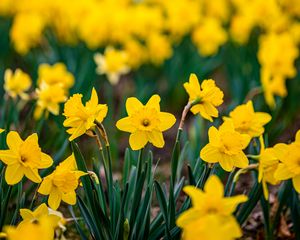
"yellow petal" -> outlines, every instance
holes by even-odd
[[[280,144],[277,144],[273,147],[274,151],[275,154],[277,158],[283,162],[285,161],[287,152],[289,147],[288,145],[282,143],[278,143]]]
[[[20,209],[20,214],[23,220],[30,220],[34,218],[33,212],[31,210],[27,209]]]
[[[300,192],[300,174],[292,178],[292,182],[295,189],[299,194]]]
[[[263,192],[264,196],[264,197],[267,201],[269,197],[269,195],[268,187],[266,181],[262,181]]]
[[[243,152],[240,152],[239,154],[231,156],[232,160],[233,158],[234,166],[235,166],[239,168],[246,168],[249,164],[248,158],[246,156]]]
[[[152,96],[148,101],[146,105],[146,107],[151,108],[153,108],[156,109],[159,113],[160,109],[160,100],[161,100],[159,95],[156,94]]]
[[[14,152],[10,150],[0,150],[0,160],[6,164],[7,165],[9,165],[18,163],[19,159],[19,156]]]
[[[239,204],[247,201],[248,200],[247,196],[243,195],[239,195],[235,196],[226,198],[223,199],[225,206],[224,204],[224,209],[227,211],[228,215],[233,213],[236,209]]]
[[[53,159],[48,154],[42,153],[41,154],[41,159],[40,168],[47,168],[51,166],[52,166],[53,162]]]
[[[124,118],[123,118],[117,121],[116,126],[119,130],[132,133],[132,132],[136,131],[136,129],[132,124],[131,117],[126,117]]]
[[[86,130],[87,130],[85,126],[84,122],[82,123],[76,128],[75,129],[75,130],[71,136],[69,137],[69,141],[72,141],[82,135],[85,134]]]
[[[220,138],[219,131],[213,126],[211,127],[210,127],[208,131],[209,143],[214,146],[220,146]]]
[[[256,114],[255,112],[255,122],[258,122],[262,124],[266,124],[271,121],[272,118],[270,114],[261,112],[257,112]]]
[[[213,176],[210,176],[206,183],[204,187],[204,191],[209,194],[215,198],[222,198],[224,195],[224,188],[222,183],[219,178],[215,175],[211,175]]]
[[[131,97],[126,100],[126,109],[127,113],[129,116],[136,112],[137,111],[141,108],[143,107],[143,105],[138,99],[134,97]]]
[[[296,134],[295,139],[296,142],[300,142],[300,130],[298,130]]]
[[[184,227],[189,225],[189,224],[194,222],[199,219],[199,216],[200,212],[193,208],[191,208],[185,211],[180,215],[176,221],[177,226],[184,228]]]
[[[190,83],[192,88],[196,89],[200,89],[200,86],[199,81],[196,75],[197,74],[192,73],[191,75],[190,73],[189,82]]]
[[[292,178],[294,176],[293,173],[291,173],[288,169],[285,164],[281,163],[279,163],[279,164],[276,171],[275,170],[274,177],[278,180],[286,180]]]
[[[47,214],[49,213],[47,205],[44,203],[43,203],[37,207],[34,211],[34,215],[37,216],[49,215]]]
[[[38,190],[39,193],[45,195],[49,195],[52,189],[52,181],[50,177],[48,176],[45,178],[44,178]]]
[[[213,146],[210,143],[203,147],[200,153],[200,158],[204,161],[208,162],[209,163],[215,163],[220,161],[223,157],[222,158],[222,154],[219,150],[219,149]]]
[[[154,131],[147,133],[147,134],[149,141],[150,142],[156,147],[161,148],[163,147],[165,143],[164,140],[162,132],[158,131]]]
[[[234,161],[235,159],[228,155],[224,154],[223,153],[221,160],[220,158],[219,162],[221,166],[224,170],[229,172],[233,170],[234,165]]]
[[[23,169],[21,165],[17,163],[17,164],[8,165],[5,172],[5,179],[7,183],[7,184],[12,185],[16,184],[21,181],[24,175]]]
[[[202,206],[203,202],[203,198],[204,194],[202,190],[199,189],[194,186],[185,186],[183,189],[184,192],[191,198],[193,207],[197,208],[198,207],[204,207]]]
[[[22,144],[23,140],[20,137],[18,133],[14,131],[10,131],[7,135],[7,144],[9,148],[10,149],[15,152],[18,152],[21,144]]]
[[[0,129],[0,134],[4,132],[6,130],[1,128]]]
[[[132,149],[133,150],[138,150],[142,148],[147,144],[148,140],[147,134],[143,131],[137,131],[135,132],[130,134],[129,141],[130,146]]]
[[[64,194],[63,192],[62,196],[62,200],[67,203],[71,205],[75,205],[76,203],[76,195],[75,191],[73,192],[68,193]]]
[[[40,176],[39,177],[38,169],[32,169],[28,167],[24,168],[24,173],[27,178],[36,183],[40,183],[42,180]]]
[[[170,128],[175,124],[176,120],[175,116],[172,114],[165,112],[160,112],[159,115],[160,123],[159,127],[160,131],[164,131],[169,129]]]
[[[62,196],[61,192],[59,192],[57,188],[52,188],[52,191],[51,191],[48,199],[48,203],[50,207],[54,210],[58,210],[57,209],[59,206],[62,198],[61,194]]]

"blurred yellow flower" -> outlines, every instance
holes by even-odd
[[[217,129],[213,126],[209,128],[208,134],[209,138],[209,143],[201,150],[200,155],[201,159],[209,163],[214,163],[218,162],[225,171],[232,171],[233,167],[244,168],[248,166],[248,159],[243,151],[247,147],[249,143],[251,138],[248,134],[241,134],[235,130],[232,121],[227,120]]]
[[[48,199],[48,203],[51,208],[55,210],[57,209],[62,201],[66,202],[67,204],[74,205],[76,204],[76,194],[75,190],[79,187],[79,178],[87,173],[77,170],[76,160],[73,154],[59,164],[53,172],[49,175],[44,178],[38,190],[39,193],[45,195],[49,195]]]
[[[48,240],[52,240],[54,239],[54,235],[55,221],[53,223],[53,218],[48,216],[42,216],[39,220],[38,224],[35,222],[28,221],[18,225],[19,226],[4,226],[4,234],[7,240],[41,240],[39,239]]]
[[[65,103],[63,116],[67,117],[63,124],[66,128],[70,128],[66,131],[71,135],[69,139],[71,141],[80,136],[86,133],[86,131],[94,127],[95,125],[95,120],[101,123],[106,116],[108,111],[108,108],[106,104],[98,104],[98,98],[96,90],[93,87],[90,101],[86,102],[85,107],[82,103],[82,94],[75,94]]]
[[[148,101],[146,105],[143,105],[137,98],[131,97],[127,99],[126,104],[126,109],[128,116],[119,120],[116,125],[119,130],[131,133],[129,138],[129,142],[130,146],[133,150],[138,150],[144,147],[148,142],[152,143],[155,147],[162,148],[165,144],[162,132],[167,130],[175,124],[176,120],[172,114],[165,112],[160,112],[160,97],[157,95],[153,95]]]
[[[193,186],[188,186],[184,187],[184,191],[192,199],[192,207],[180,215],[176,222],[179,227],[183,228],[183,239],[187,240],[206,239],[221,240],[226,239],[230,240],[242,236],[242,232],[236,220],[232,215],[239,204],[247,201],[247,197],[244,195],[240,195],[232,197],[224,197],[224,188],[221,182],[217,176],[213,175],[207,180],[203,191]]]
[[[11,69],[7,69],[5,72],[4,77],[4,88],[6,92],[10,97],[15,98],[18,96],[24,100],[28,99],[28,94],[24,93],[31,87],[32,82],[30,76],[22,71],[21,69],[16,69],[14,73],[13,73]]]
[[[33,211],[32,211],[29,209],[20,209],[20,214],[23,220],[20,224],[23,224],[27,222],[33,222],[38,223],[41,218],[45,216],[48,216],[52,221],[54,226],[58,226],[58,224],[61,219],[59,216],[55,215],[50,213],[48,208],[46,204],[44,203],[39,206]]]
[[[146,43],[148,55],[150,62],[156,65],[161,65],[164,61],[172,56],[173,52],[172,46],[168,37],[162,34],[158,34],[157,33],[153,34],[149,34],[149,35],[146,40]]]
[[[29,222],[39,223],[40,219],[46,216],[52,221],[53,225],[58,233],[62,234],[62,232],[66,230],[65,223],[66,225],[66,221],[61,212],[53,210],[54,209],[48,208],[48,206],[44,203],[43,203],[37,207],[33,212],[29,209],[20,209],[20,214],[23,220],[19,225]]]
[[[60,84],[56,84],[50,85],[45,82],[42,82],[39,87],[39,88],[36,89],[37,102],[36,107],[34,113],[34,117],[35,119],[39,119],[46,110],[45,116],[47,117],[49,112],[55,115],[58,115],[59,113],[60,108],[59,104],[65,102],[67,98],[66,94],[65,96],[65,91]]]
[[[289,145],[280,143],[274,146],[274,149],[277,157],[279,158],[280,162],[274,176],[276,180],[283,180],[292,179],[292,182],[295,189],[299,194],[300,192],[300,131],[299,129],[296,135],[295,142],[293,142]]]
[[[251,138],[261,136],[264,132],[264,125],[271,121],[271,115],[267,113],[261,112],[255,112],[254,109],[252,101],[249,101],[245,104],[244,104],[237,106],[234,110],[229,113],[229,117],[223,117],[223,120],[226,121],[229,119],[231,119],[234,125],[235,130],[243,134],[248,134]]]
[[[101,74],[106,74],[109,81],[112,85],[114,85],[118,83],[121,75],[128,73],[130,70],[128,63],[128,57],[127,53],[123,50],[119,50],[115,49],[114,48],[109,46],[105,50],[104,54],[97,53],[94,55],[94,59],[97,65],[96,73]]]
[[[21,13],[16,15],[14,19],[12,27],[10,33],[11,40],[16,50],[19,54],[23,55],[27,54],[30,49],[36,46],[41,43],[42,39],[42,34],[45,27],[45,21],[41,15],[37,13]]]
[[[53,162],[52,158],[48,155],[42,152],[39,146],[38,141],[38,137],[36,133],[32,134],[23,141],[17,132],[13,131],[8,133],[6,140],[9,150],[0,150],[0,159],[3,163],[7,165],[5,173],[5,178],[6,182],[10,185],[14,185],[21,181],[24,175],[29,179],[34,182],[38,183],[42,180],[39,175],[38,170],[50,167]]]
[[[280,183],[280,181],[276,179],[275,180],[274,174],[277,169],[279,162],[279,160],[274,149],[272,148],[265,148],[265,146],[264,141],[262,136],[260,136],[260,147],[259,162],[259,166],[258,171],[259,169],[258,182],[262,182],[263,190],[264,195],[265,199],[268,199],[269,195],[267,183],[274,185],[276,185]]]
[[[263,89],[265,93],[265,97],[268,105],[273,108],[275,107],[275,102],[274,95],[277,95],[281,97],[286,97],[287,93],[285,85],[285,80],[288,78],[293,78],[296,74],[296,69],[294,65],[294,62],[299,55],[299,51],[292,35],[288,32],[284,32],[279,34],[271,33],[265,35],[260,38],[259,45],[258,58],[261,65],[261,80]],[[283,48],[286,51],[282,51]]]
[[[226,31],[222,28],[221,22],[214,18],[206,18],[197,26],[196,27],[192,33],[192,38],[193,42],[197,47],[201,56],[210,56],[216,54],[218,51],[220,46],[222,46],[227,40],[227,35]]]
[[[223,97],[224,95],[222,91],[216,86],[215,81],[211,79],[207,80],[203,80],[200,86],[197,76],[195,74],[191,74],[188,82],[184,83],[184,87],[189,96],[189,102],[198,101],[200,102],[191,108],[192,113],[195,114],[199,113],[202,117],[212,122],[214,117],[218,117],[218,111],[216,107],[220,106],[223,102]]]
[[[63,88],[67,90],[71,88],[74,84],[74,76],[69,72],[68,71],[65,65],[66,64],[60,63],[53,64],[55,65],[43,64],[39,65],[38,72],[38,84],[40,85],[44,82],[49,85],[54,85],[58,84],[59,85]]]

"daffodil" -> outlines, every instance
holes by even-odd
[[[184,192],[192,199],[192,207],[181,214],[177,220],[177,225],[183,229],[183,239],[187,240],[202,239],[212,239],[216,240],[227,239],[229,240],[241,237],[242,233],[240,228],[237,222],[232,215],[239,204],[247,201],[247,197],[244,195],[240,195],[232,197],[224,197],[224,188],[221,182],[217,176],[213,175],[207,181],[204,187],[204,191],[201,190],[193,186],[188,186],[184,187]],[[212,231],[212,227],[217,231]]]
[[[58,84],[58,85],[62,86],[62,88],[67,90],[71,88],[74,84],[74,76],[69,72],[68,71],[65,65],[66,64],[60,63],[53,64],[55,65],[43,64],[39,65],[38,72],[38,82],[39,86],[43,82],[44,82],[49,85],[54,85]]]
[[[248,145],[250,141],[250,136],[247,134],[242,134],[236,131],[232,122],[228,120],[223,123],[219,128],[219,130],[213,126],[209,128],[208,134],[209,138],[209,143],[201,150],[200,155],[201,159],[209,163],[214,163],[218,162],[225,171],[232,171],[233,167],[244,168],[248,166],[248,159],[243,151]]]
[[[274,146],[274,149],[278,158],[279,158],[280,162],[276,171],[274,175],[275,179],[279,180],[283,180],[292,179],[292,182],[294,187],[299,194],[300,192],[300,131],[299,129],[296,135],[295,141],[290,144],[286,144],[280,143]]]
[[[36,107],[34,113],[34,115],[35,119],[39,119],[45,111],[46,116],[47,116],[49,112],[55,115],[58,115],[59,113],[60,108],[59,104],[65,102],[67,98],[65,94],[65,90],[62,86],[58,84],[50,85],[44,82],[43,81],[37,90],[36,88],[37,102]]]
[[[63,124],[66,128],[70,128],[66,131],[71,135],[69,139],[71,141],[80,136],[86,133],[86,131],[94,127],[95,125],[95,120],[101,123],[107,114],[108,108],[106,104],[98,104],[98,98],[96,90],[93,88],[90,100],[84,105],[82,103],[82,94],[75,94],[65,103],[63,116],[67,117]]]
[[[220,21],[215,18],[205,18],[194,30],[192,34],[192,39],[194,43],[197,47],[199,52],[202,56],[210,56],[216,54],[218,51],[220,46],[222,46],[227,40],[228,39],[227,34]]]
[[[266,198],[267,200],[269,195],[267,183],[274,185],[278,184],[281,182],[279,180],[275,179],[274,174],[277,169],[279,162],[279,160],[274,149],[272,148],[265,148],[265,146],[264,141],[262,136],[260,136],[260,152],[258,160],[259,160],[259,166],[258,171],[259,169],[258,181],[262,183],[265,200]]]
[[[105,50],[104,55],[103,55],[99,53],[95,54],[94,59],[97,65],[96,73],[101,74],[106,74],[110,83],[114,85],[118,83],[121,75],[128,73],[130,70],[128,63],[128,57],[127,53],[123,50],[118,50],[113,48],[109,46]]]
[[[264,125],[268,123],[271,119],[271,115],[267,113],[261,112],[255,112],[254,109],[252,101],[249,101],[245,104],[244,104],[237,106],[234,110],[230,112],[229,117],[231,118],[225,117],[222,119],[226,120],[231,119],[233,122],[235,130],[239,132],[244,134],[248,134],[251,137],[257,137],[263,134],[264,132]]]
[[[74,155],[73,154],[67,158],[67,159],[60,163],[52,173],[44,178],[38,190],[39,193],[45,195],[49,195],[48,199],[48,203],[51,208],[55,210],[60,206],[61,200],[71,205],[76,204],[76,194],[75,190],[79,187],[79,178],[87,173],[77,170],[77,167]]]
[[[169,113],[160,111],[160,97],[157,95],[153,95],[148,101],[146,105],[143,105],[137,98],[131,97],[127,99],[126,104],[126,108],[128,116],[119,120],[116,125],[119,130],[131,133],[129,138],[129,142],[130,146],[133,150],[138,150],[144,147],[148,142],[152,143],[155,147],[162,148],[165,144],[162,132],[167,130],[173,126],[176,121],[175,117]]]
[[[21,223],[17,226],[4,226],[4,235],[7,240],[41,240],[39,239],[48,240],[54,240],[54,234],[55,224],[56,226],[55,220],[53,223],[53,218],[45,215],[41,217],[37,223],[34,221],[28,221]]]
[[[14,185],[21,181],[24,175],[33,182],[38,183],[42,180],[39,175],[38,170],[50,167],[53,162],[52,158],[48,155],[42,152],[39,146],[38,141],[38,135],[35,133],[26,138],[26,140],[22,140],[17,132],[13,131],[8,133],[6,140],[9,150],[0,150],[0,159],[3,163],[7,165],[5,173],[5,178],[6,182],[10,185]]]
[[[214,117],[218,117],[218,111],[216,107],[220,106],[223,102],[223,98],[224,94],[216,85],[213,79],[203,80],[200,86],[197,76],[195,74],[191,74],[188,82],[184,83],[184,87],[189,96],[189,102],[198,101],[199,103],[195,105],[191,108],[192,113],[195,114],[199,113],[202,117],[212,122]]]
[[[11,69],[7,69],[5,72],[4,77],[4,88],[6,92],[10,97],[15,98],[18,96],[22,98],[23,99],[28,99],[28,94],[24,93],[31,87],[32,82],[30,76],[22,71],[21,69],[16,69],[14,73],[13,73]]]
[[[30,222],[39,223],[40,219],[46,216],[51,220],[56,230],[54,231],[61,235],[63,231],[67,230],[66,229],[65,225],[66,221],[61,212],[53,210],[54,209],[48,208],[48,206],[44,203],[43,203],[37,207],[33,212],[29,209],[20,209],[20,214],[23,220],[19,224],[24,224],[28,222]]]

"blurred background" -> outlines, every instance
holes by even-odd
[[[83,99],[89,99],[92,86],[97,89],[100,102],[108,104],[109,112],[104,122],[108,130],[112,144],[114,159],[118,159],[128,145],[128,136],[115,130],[115,122],[125,115],[125,101],[128,96],[135,96],[145,103],[153,93],[160,93],[162,110],[174,113],[178,118],[189,98],[181,85],[188,80],[190,73],[196,73],[200,81],[212,78],[225,93],[225,101],[220,108],[220,116],[226,116],[237,105],[252,98],[256,110],[272,113],[273,119],[267,126],[268,140],[271,145],[279,141],[289,141],[300,126],[300,67],[299,54],[300,32],[300,0],[148,0],[142,1],[113,0],[0,0],[0,85],[4,86],[6,70],[19,68],[30,76],[32,83],[26,90],[31,98],[26,100],[12,96],[0,86],[1,102],[0,127],[19,130],[25,136],[32,132],[40,132],[42,146],[58,160],[68,146],[67,135],[62,124],[63,101],[58,101],[60,105],[59,115],[41,107],[41,101],[51,102],[55,96],[48,94],[44,100],[39,93],[43,88],[39,82],[47,79],[51,82],[62,82],[73,79],[63,93],[68,97],[75,93],[83,93]],[[187,125],[190,142],[188,153],[192,159],[197,158],[201,147],[207,142],[207,129],[211,124],[195,117],[188,119]],[[176,127],[167,133],[167,148],[171,147],[175,138]],[[93,140],[86,138],[82,143],[87,154],[93,155],[93,151],[88,143]],[[158,152],[156,156],[165,159],[165,152],[171,152],[164,150]],[[217,125],[222,121],[217,119],[213,125]],[[1,136],[2,145],[6,137]]]

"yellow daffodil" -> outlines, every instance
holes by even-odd
[[[98,98],[96,90],[93,88],[90,100],[84,105],[82,103],[82,94],[75,94],[65,103],[63,116],[67,117],[63,124],[66,128],[70,128],[66,131],[71,135],[69,139],[71,141],[80,136],[86,133],[86,131],[94,127],[95,125],[95,120],[101,123],[107,114],[108,108],[106,104],[98,104]]]
[[[129,142],[130,146],[133,150],[138,150],[144,147],[148,142],[152,143],[155,147],[162,148],[165,144],[162,132],[167,130],[173,126],[176,121],[175,117],[169,113],[160,111],[160,97],[157,95],[153,95],[148,101],[146,105],[144,105],[136,98],[132,97],[127,99],[126,104],[126,108],[128,116],[119,120],[116,125],[119,130],[131,133],[129,138]]]
[[[54,240],[54,234],[55,224],[56,226],[55,220],[53,223],[53,218],[47,215],[43,216],[39,219],[38,224],[34,221],[29,221],[23,222],[17,226],[4,226],[4,234],[7,240],[41,240],[39,239],[48,240]]]
[[[78,171],[75,159],[73,154],[67,158],[67,159],[60,163],[52,173],[44,178],[38,190],[39,193],[45,195],[49,195],[48,202],[49,206],[53,209],[56,210],[59,206],[62,200],[63,201],[71,205],[76,204],[76,194],[75,190],[79,187],[79,178],[85,174],[84,172]]]
[[[62,86],[62,88],[66,89],[67,90],[71,88],[74,84],[74,76],[69,72],[68,71],[64,63],[57,63],[53,65],[52,66],[48,64],[43,64],[39,65],[38,72],[38,82],[39,86],[43,81],[49,85],[54,85],[58,84]]]
[[[29,209],[20,209],[20,214],[23,220],[20,224],[23,224],[27,222],[33,222],[38,223],[40,218],[41,218],[44,216],[49,216],[49,219],[52,219],[54,225],[58,225],[58,222],[61,220],[59,216],[52,214],[50,214],[47,205],[44,203],[39,206],[33,211],[32,211]]]
[[[106,74],[110,83],[114,85],[118,83],[121,75],[128,73],[130,70],[128,63],[128,57],[127,53],[123,50],[119,50],[115,49],[114,48],[109,46],[105,50],[104,55],[103,55],[99,53],[95,54],[94,59],[97,65],[96,73],[101,74]]]
[[[214,126],[210,127],[208,133],[209,139],[209,143],[201,150],[200,155],[201,159],[209,163],[214,163],[218,162],[225,171],[232,171],[233,167],[244,168],[248,166],[248,159],[243,151],[248,145],[250,141],[250,136],[246,134],[241,134],[235,130],[232,121],[228,120],[221,125],[218,130]]]
[[[34,115],[35,119],[39,119],[46,110],[46,118],[49,112],[55,115],[58,115],[59,113],[60,108],[59,104],[65,102],[67,98],[65,94],[65,91],[60,84],[58,84],[50,85],[44,82],[42,82],[42,83],[37,90],[36,88],[37,101],[37,105],[35,109]]]
[[[237,106],[234,110],[230,112],[229,117],[231,118],[225,117],[222,119],[226,120],[231,119],[234,125],[235,130],[239,132],[244,134],[248,134],[251,137],[257,137],[263,134],[264,132],[264,128],[263,126],[268,123],[271,119],[271,115],[267,113],[261,112],[255,112],[254,109],[252,101],[249,101],[245,104],[244,104]]]
[[[216,107],[220,106],[223,102],[223,98],[224,94],[216,85],[213,79],[203,80],[200,86],[197,76],[195,74],[191,74],[188,82],[184,83],[184,87],[189,96],[189,102],[198,101],[199,103],[195,105],[191,108],[192,113],[195,114],[199,113],[202,117],[212,122],[214,117],[218,117],[218,111]]]
[[[42,34],[45,27],[45,20],[42,15],[38,12],[27,12],[25,13],[21,13],[16,15],[14,19],[12,27],[10,33],[10,37],[13,44],[16,50],[19,54],[23,55],[27,54],[30,49],[36,46],[41,43],[42,39]]]
[[[202,239],[212,239],[216,240],[227,239],[229,240],[241,237],[242,233],[240,228],[237,222],[232,215],[239,204],[247,201],[247,197],[244,195],[240,195],[232,197],[224,197],[224,188],[221,182],[217,176],[213,175],[207,181],[204,187],[204,191],[201,190],[193,186],[188,186],[184,187],[185,194],[188,194],[192,201],[192,207],[180,215],[176,222],[178,226],[183,229],[183,239],[187,240]],[[212,227],[217,231],[211,231]]]
[[[260,147],[259,162],[259,166],[258,171],[259,169],[258,181],[262,183],[265,200],[266,198],[267,200],[269,195],[267,183],[274,185],[278,184],[281,182],[279,180],[275,179],[274,174],[277,169],[279,162],[279,160],[274,149],[272,148],[265,148],[265,146],[264,141],[262,136],[260,136]]]
[[[278,158],[279,158],[280,162],[274,176],[276,180],[283,180],[292,179],[292,182],[294,187],[299,194],[300,192],[300,131],[299,129],[296,135],[295,142],[293,142],[289,145],[280,143],[276,145],[275,145],[274,149]]]
[[[216,54],[218,51],[220,46],[222,46],[227,40],[227,35],[226,31],[222,28],[221,22],[214,18],[208,18],[203,20],[194,30],[192,34],[192,39],[198,49],[200,54],[203,56],[210,56]]]
[[[38,223],[40,219],[46,216],[50,219],[52,220],[53,225],[58,233],[62,234],[62,232],[66,230],[66,229],[65,225],[66,221],[64,218],[62,213],[47,207],[46,203],[42,203],[41,205],[37,207],[33,212],[29,209],[20,209],[20,214],[23,220],[20,224],[23,224],[29,222],[33,222]]]
[[[25,93],[31,86],[32,82],[30,76],[22,71],[21,69],[15,69],[17,70],[13,73],[11,69],[7,69],[5,72],[4,77],[4,88],[6,92],[10,97],[15,98],[18,96],[23,99],[28,99],[28,95]]]
[[[157,65],[161,65],[164,61],[172,56],[173,52],[171,44],[167,37],[161,34],[150,34],[147,38],[146,42],[148,51],[148,55],[149,59],[153,64]]]
[[[287,78],[291,78],[295,76],[297,71],[294,65],[294,62],[299,54],[299,51],[297,47],[297,44],[290,33],[285,32],[278,34],[272,32],[268,34],[261,37],[259,43],[258,59],[262,67],[261,70],[261,80],[263,89],[265,93],[266,102],[271,108],[275,108],[275,102],[274,95],[277,95],[281,97],[285,97],[287,95],[287,91],[285,85],[285,81]],[[285,49],[285,51],[281,51],[281,49]]]
[[[52,158],[48,155],[42,152],[39,146],[38,141],[38,137],[36,133],[29,136],[26,140],[22,140],[17,132],[13,131],[8,133],[6,141],[9,149],[7,150],[0,150],[0,159],[3,163],[7,165],[5,173],[5,178],[6,182],[10,185],[14,185],[21,181],[24,175],[29,179],[34,182],[38,183],[42,180],[39,175],[38,170],[50,167],[53,162]]]

